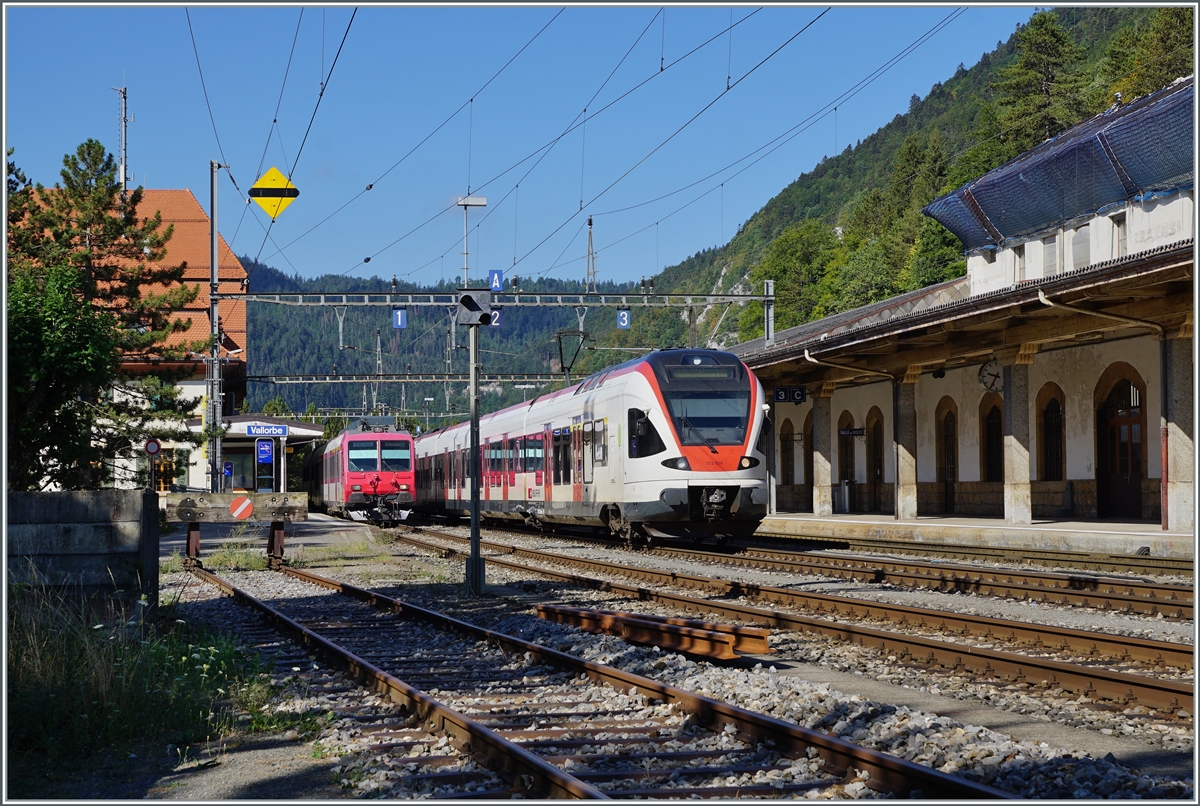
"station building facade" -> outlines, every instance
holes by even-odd
[[[758,375],[773,400],[770,421],[775,512],[886,512],[904,520],[931,513],[999,517],[1012,524],[1029,524],[1034,518],[1152,520],[1173,531],[1194,531],[1193,344],[1195,247],[1193,81],[1189,77],[1147,97],[1110,109],[931,203],[923,210],[960,237],[966,247],[967,274],[962,278],[813,322],[733,348]]]
[[[209,287],[211,276],[211,239],[210,220],[191,190],[145,189],[139,207],[143,217],[156,211],[161,213],[163,226],[173,225],[173,234],[166,247],[163,265],[185,265],[182,283],[199,286],[200,291],[194,300],[174,316],[189,323],[188,330],[169,336],[168,347],[206,338],[211,332]],[[246,364],[249,351],[246,303],[239,299],[223,299],[218,302],[221,371],[223,379],[223,416],[231,416],[246,398]],[[207,478],[207,444],[196,447],[166,443],[155,461],[155,486],[161,492],[173,486],[209,489]],[[205,409],[207,391],[205,355],[192,354],[179,361],[122,361],[122,369],[132,373],[162,370],[177,375],[175,385],[181,398],[195,401],[198,412]],[[224,239],[218,235],[218,291],[222,294],[244,293],[249,275]],[[136,448],[133,456],[116,458],[112,482],[115,487],[133,487],[134,471],[145,471],[151,459]],[[163,293],[166,288],[147,288],[144,293]]]

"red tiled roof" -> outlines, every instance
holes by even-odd
[[[192,323],[188,331],[168,337],[167,345],[172,346],[202,338],[210,332],[208,286],[211,269],[210,245],[211,241],[210,220],[191,190],[165,190],[145,189],[138,210],[139,219],[151,218],[156,211],[161,212],[163,224],[174,225],[173,234],[166,246],[166,254],[159,265],[176,266],[185,262],[184,283],[200,285],[200,293],[177,317]],[[244,361],[248,352],[246,302],[238,300],[223,300],[218,305],[222,331],[244,351],[238,356]],[[243,291],[241,283],[249,275],[218,232],[218,288],[221,293],[237,293]],[[165,287],[146,287],[145,293],[161,293]]]

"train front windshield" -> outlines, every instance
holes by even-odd
[[[666,367],[666,382],[663,386],[663,393],[677,434],[684,445],[731,445],[744,443],[749,422],[750,406],[749,381],[737,366],[719,363],[712,355],[685,356],[680,365]]]
[[[743,444],[748,424],[750,399],[749,390],[739,391],[700,391],[676,392],[668,391],[664,394],[677,433],[682,443],[688,445]]]
[[[403,441],[381,441],[381,447],[383,471],[402,472],[409,472],[411,465],[411,454],[410,443]]]

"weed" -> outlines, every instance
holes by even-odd
[[[75,591],[38,585],[9,585],[7,621],[8,747],[61,760],[136,738],[183,744],[221,733],[230,723],[227,693],[260,669],[240,652],[232,639],[197,632],[173,620],[143,621],[140,615],[144,608],[115,599],[89,607]]]
[[[212,569],[237,570],[263,570],[267,568],[267,563],[265,551],[265,543],[252,543],[248,541],[235,540],[223,543],[218,549],[204,558],[205,567]]]
[[[178,573],[183,571],[182,555],[178,549],[175,549],[169,557],[160,560],[160,574],[165,574]]]

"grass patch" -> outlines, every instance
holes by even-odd
[[[141,618],[144,603],[129,605],[110,599],[102,607],[86,605],[70,591],[15,583],[9,586],[7,675],[8,695],[7,730],[8,747],[22,754],[58,762],[85,757],[112,745],[139,741],[183,745],[207,741],[228,731],[234,723],[235,696],[262,673],[260,662],[241,653],[231,638],[201,633],[170,617],[171,605],[164,606],[157,624]]]
[[[160,560],[160,574],[180,573],[184,570],[183,565],[183,556],[179,550],[174,550],[170,556]]]
[[[265,570],[267,566],[267,560],[265,550],[265,541],[255,543],[241,540],[223,542],[215,551],[203,557],[204,567],[213,570]]]
[[[349,561],[376,560],[388,556],[369,540],[365,537],[355,541],[331,546],[309,547],[301,545],[292,550],[287,551],[288,564],[298,568],[318,566],[343,566]]]

